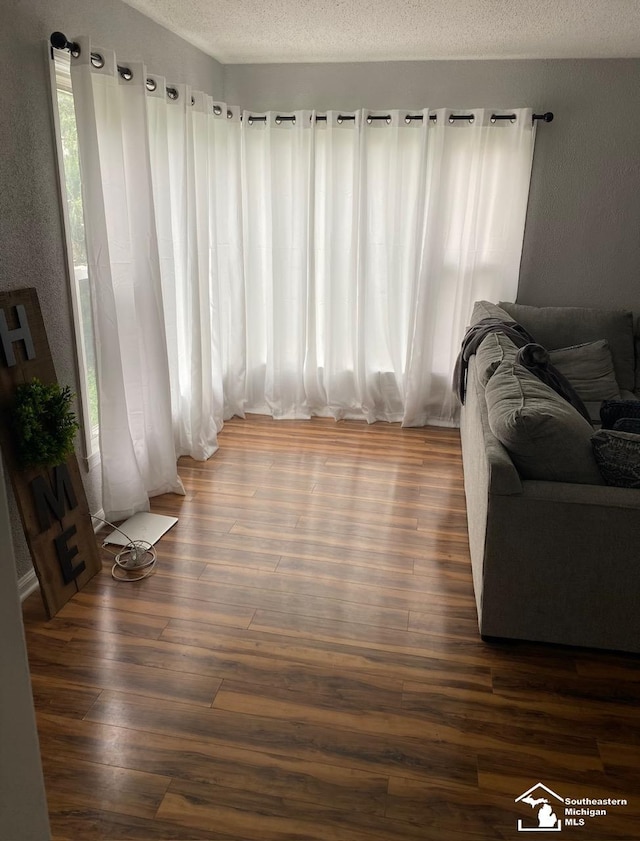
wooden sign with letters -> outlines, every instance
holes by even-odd
[[[10,411],[18,384],[31,381],[35,377],[47,385],[57,381],[36,290],[26,289],[12,292],[0,292],[0,440],[7,471],[11,480],[47,614],[50,618],[102,568],[76,456],[72,454],[65,462],[49,469],[34,467],[24,468],[18,463],[10,420]]]

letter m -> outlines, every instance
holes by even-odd
[[[52,513],[57,520],[62,520],[66,510],[66,502],[71,510],[77,506],[77,501],[66,463],[53,468],[53,482],[54,488],[50,487],[44,476],[38,476],[32,480],[30,484],[32,491],[38,520],[41,532],[49,528]]]

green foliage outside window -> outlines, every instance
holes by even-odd
[[[88,278],[82,195],[82,187],[76,122],[73,97],[71,92],[59,84],[56,89],[64,172],[65,190],[69,221],[68,232],[72,248],[74,280],[76,286],[80,308],[79,321],[84,347],[84,371],[89,417],[84,419],[91,431],[95,434],[99,423],[96,377],[96,366],[90,291]]]
[[[61,138],[63,150],[64,166],[70,227],[70,233],[73,251],[73,261],[75,266],[87,264],[85,243],[81,183],[74,105],[71,93],[58,89],[57,94]]]

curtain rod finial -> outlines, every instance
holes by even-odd
[[[68,49],[72,52],[79,54],[80,50],[79,45],[74,42],[69,42],[66,36],[62,32],[56,31],[51,34],[50,39],[51,46],[56,49]]]

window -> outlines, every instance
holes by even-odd
[[[95,348],[90,288],[87,268],[80,168],[78,152],[76,124],[71,84],[68,52],[52,49],[51,73],[52,79],[53,111],[58,159],[61,196],[75,332],[79,381],[79,407],[84,435],[85,455],[90,468],[99,461],[99,430]]]

